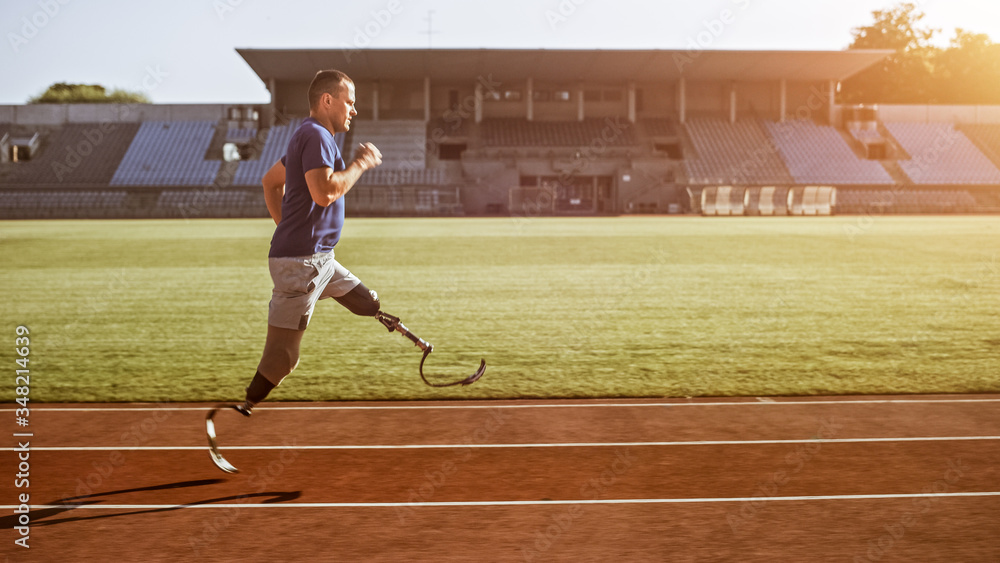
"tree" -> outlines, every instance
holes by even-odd
[[[894,53],[880,63],[844,81],[840,101],[847,103],[971,104],[1000,104],[1000,44],[993,43],[987,35],[974,33],[958,28],[946,49],[934,47],[930,42],[937,30],[920,28],[919,23],[925,15],[911,3],[904,3],[890,9],[873,11],[874,23],[853,29],[854,39],[848,49],[892,49]]]
[[[965,104],[1000,104],[1000,48],[1000,44],[993,43],[986,34],[978,34],[957,28],[948,48],[939,54],[936,61],[936,88],[937,98],[948,103]]]
[[[854,39],[848,49],[891,49],[896,51],[880,63],[844,81],[842,88],[842,101],[849,103],[913,103],[919,100],[925,103],[933,102],[935,91],[933,62],[939,50],[929,43],[938,30],[918,28],[918,24],[924,17],[924,13],[917,11],[915,3],[903,3],[890,9],[872,11],[875,21],[871,25],[854,28],[852,32]]]
[[[40,95],[29,99],[28,103],[34,104],[93,103],[151,103],[149,97],[142,93],[136,92],[130,92],[120,89],[115,89],[108,93],[104,87],[99,85],[55,83]]]

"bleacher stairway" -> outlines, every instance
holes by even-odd
[[[369,142],[378,147],[383,156],[382,169],[402,169],[417,170],[425,168],[427,159],[426,144],[426,125],[424,121],[410,120],[391,120],[369,121],[357,120],[352,123],[352,144],[345,147],[344,154],[345,161],[349,161],[357,144]]]
[[[908,185],[912,183],[902,168],[897,160],[881,160],[880,163],[885,170],[890,176],[896,185]]]

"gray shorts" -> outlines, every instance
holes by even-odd
[[[268,324],[272,326],[294,330],[306,330],[318,299],[344,296],[360,283],[359,279],[334,259],[333,251],[310,256],[269,258],[269,271],[274,284],[272,298],[269,305]]]

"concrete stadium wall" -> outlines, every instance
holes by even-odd
[[[167,121],[217,120],[227,116],[227,109],[234,104],[34,104],[27,105],[0,105],[0,122],[21,125],[59,125],[76,123]]]
[[[678,111],[678,98],[676,85],[664,86],[663,84],[649,83],[640,83],[636,86],[643,91],[643,109],[639,112],[639,116],[655,117],[676,115]]]
[[[713,81],[711,82],[689,82],[686,86],[686,102],[688,115],[726,117],[730,116],[731,88],[735,88],[736,100],[737,118],[757,117],[765,119],[778,120],[780,116],[780,82],[739,82]],[[801,83],[789,82],[786,87],[786,117],[790,119],[813,119],[825,124],[829,118],[827,83]],[[674,109],[659,115],[673,115],[678,110]],[[647,110],[646,115],[656,116]]]
[[[506,213],[509,201],[510,188],[519,185],[519,173],[517,168],[491,159],[466,159],[462,164],[466,182],[460,189],[461,200],[466,213],[471,215]]]
[[[686,110],[688,114],[723,116],[728,115],[729,107],[729,86],[714,82],[707,83],[687,82],[685,89]]]
[[[829,98],[827,83],[787,83],[786,114],[786,119],[810,119],[822,123],[827,123],[829,115],[828,104]],[[777,119],[779,109],[776,108],[770,118]],[[838,115],[835,110],[834,119]],[[780,92],[776,95],[780,96]]]
[[[780,84],[771,82],[753,82],[749,83],[737,83],[736,87],[737,93],[737,116],[743,116],[755,115],[765,118],[777,119],[780,111]],[[726,104],[726,110],[728,113],[729,102],[727,97]]]
[[[275,107],[278,111],[288,115],[308,115],[309,111],[307,96],[309,82],[283,81],[277,81],[276,86],[276,94],[272,92]],[[358,93],[366,100],[370,100],[370,91],[363,93]]]
[[[18,125],[58,125],[74,123],[217,120],[227,117],[228,108],[236,104],[31,104],[27,105],[0,105],[0,122]],[[921,122],[948,122],[966,124],[1000,124],[1000,106],[972,105],[879,105],[879,117],[884,121]],[[778,119],[777,86],[760,83],[737,85],[738,116],[745,116],[750,112],[768,119]],[[689,84],[688,91],[688,112],[728,116],[729,87],[719,83]],[[818,100],[824,85],[788,84],[787,112],[789,118],[804,117],[823,122],[826,115],[825,98],[821,107]],[[643,83],[645,109],[638,116],[664,116],[676,114],[676,91],[657,85]],[[535,120],[576,119],[577,105],[575,100],[567,103],[535,103]],[[523,102],[488,102],[484,104],[484,117],[524,117],[526,110]],[[473,95],[473,89],[443,87],[432,90],[432,117],[441,116],[447,108],[448,90],[459,89],[460,103],[465,97]],[[304,86],[301,92],[284,91],[291,98],[303,97],[301,102],[283,110],[295,114],[308,113]],[[618,106],[602,108],[589,103],[586,110],[587,117],[599,117],[608,113],[625,114]],[[371,93],[370,89],[359,98],[359,104],[370,113]],[[835,109],[838,115],[846,106],[840,106]],[[407,100],[406,107],[412,105],[412,100]]]
[[[525,101],[511,101],[501,100],[497,101],[491,100],[483,100],[483,116],[485,119],[496,118],[524,118],[527,111]]]
[[[1000,106],[960,105],[878,105],[879,119],[883,121],[898,122],[949,122],[959,124],[1000,124]]]
[[[686,101],[688,114],[728,117],[730,109],[730,89],[735,86],[738,118],[754,116],[769,119],[778,119],[780,110],[780,84],[776,81],[737,82],[719,80],[702,82],[689,81],[686,86]],[[420,119],[424,118],[423,83],[412,81],[385,81],[379,84],[379,119]],[[788,117],[811,118],[825,123],[828,116],[828,83],[788,82],[786,108]],[[679,109],[678,84],[637,82],[636,87],[643,90],[643,109],[638,111],[638,117],[675,117]],[[534,102],[534,120],[576,120],[578,113],[578,94],[581,83],[565,84],[536,79],[533,86],[537,90],[570,90],[573,98],[567,102]],[[521,91],[522,99],[518,101],[483,100],[483,118],[527,118],[526,81],[508,81],[495,87],[500,93],[508,89]],[[431,83],[431,117],[439,117],[449,110],[449,91],[458,90],[460,104],[472,111],[476,81],[471,77],[467,83]],[[278,110],[290,115],[307,115],[306,95],[308,82],[279,81],[276,86],[275,105]],[[620,89],[623,95],[619,101],[585,102],[584,113],[587,118],[627,115],[628,103],[626,86],[584,82],[583,89]],[[358,111],[362,118],[371,120],[374,84],[369,81],[357,83]]]
[[[617,200],[615,204],[615,211],[621,213],[638,213],[645,212],[666,213],[670,211],[671,204],[682,204],[683,200],[679,197],[680,189],[670,178],[674,164],[655,159],[632,159],[632,168],[624,167],[616,172],[615,181],[617,189]],[[682,208],[678,207],[675,212],[680,212]]]

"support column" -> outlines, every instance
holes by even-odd
[[[730,88],[730,122],[735,123],[737,116],[737,96],[736,92],[735,83],[731,83]]]
[[[372,94],[372,121],[379,121],[379,82],[375,82],[373,85]]]
[[[686,80],[683,76],[679,78],[678,89],[678,95],[679,105],[678,109],[679,113],[679,121],[681,124],[685,123],[686,117]]]
[[[830,80],[828,84],[828,125],[834,125],[835,117],[835,102],[836,84],[834,80]]]
[[[781,79],[780,84],[779,114],[779,121],[783,123],[786,119],[787,109],[787,79]]]
[[[636,85],[633,81],[628,84],[627,96],[628,106],[628,118],[630,123],[636,123]]]
[[[578,104],[578,108],[577,117],[578,121],[583,121],[585,117],[584,100],[584,88],[582,84],[579,84],[577,90]]]
[[[270,94],[270,101],[268,109],[269,114],[264,122],[269,127],[275,124],[277,114],[276,99],[277,101],[276,80],[273,78],[269,78],[267,82],[267,87]]]
[[[481,123],[483,119],[483,88],[481,83],[477,82],[475,87],[474,102],[474,119],[477,124]]]
[[[526,84],[526,117],[529,122],[533,120],[533,78],[528,76]]]
[[[429,77],[425,76],[424,81],[424,121],[429,122],[431,118],[431,82]]]

